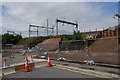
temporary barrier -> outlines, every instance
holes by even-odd
[[[6,65],[6,58],[4,58],[4,62],[3,66],[5,69]]]
[[[30,63],[33,63],[32,54],[30,57]]]

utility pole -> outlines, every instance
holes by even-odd
[[[54,36],[54,27],[56,26],[52,25],[53,30],[52,28],[52,33]]]
[[[48,18],[47,21],[47,29],[46,27],[47,31],[47,37],[48,35]]]
[[[58,35],[58,21],[57,23],[58,19],[57,18],[56,23],[56,35]]]
[[[31,27],[29,25],[29,38],[30,36],[31,30],[30,32]]]
[[[38,26],[37,28],[37,38],[38,36]]]
[[[97,33],[97,29],[96,27],[96,31]]]
[[[22,32],[20,32],[20,35],[22,35]]]
[[[78,32],[78,21],[74,20],[76,21],[76,32]]]

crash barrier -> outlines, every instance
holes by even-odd
[[[33,69],[41,67],[46,66],[47,61],[45,60],[44,62],[44,60],[39,62],[39,61],[34,62],[30,63],[26,57],[26,62],[25,63],[15,64],[17,65],[8,66],[1,68],[2,72],[2,75],[5,75],[18,72],[25,71],[27,72],[32,70]],[[31,56],[30,56],[31,58],[33,57]],[[30,58],[30,60],[31,60],[31,59]]]
[[[26,71],[30,69],[34,69],[35,68],[34,63],[28,63],[28,59],[26,58],[26,65],[25,65],[25,63],[24,64],[17,64],[17,65],[15,65],[12,67],[12,69],[14,69],[15,72],[25,71],[24,70]],[[3,70],[5,70],[6,73],[7,68],[9,72],[9,68],[10,68],[11,71],[11,67],[8,68],[9,67],[5,68],[7,66],[3,67]],[[4,65],[6,65],[6,59],[4,59]],[[27,65],[27,66],[26,66]]]
[[[20,72],[26,70],[24,71],[28,71],[35,68],[35,67],[34,63],[30,63],[28,64],[29,68],[27,67],[26,69],[25,64],[18,65],[14,66],[16,72]]]
[[[35,68],[32,58],[32,54],[30,57],[30,63],[28,62],[28,58],[26,56],[25,60],[26,58],[25,64],[20,64],[22,65],[15,66],[15,71],[18,72],[23,71],[23,70],[27,72],[30,71],[30,70]]]
[[[24,70],[25,68],[25,64],[21,64],[19,65],[15,65],[14,68],[16,72],[19,72]]]
[[[6,75],[10,74],[15,73],[15,71],[14,66],[10,66],[10,67],[1,68],[2,70],[2,75]]]
[[[2,75],[6,75],[18,72],[25,71],[25,64],[17,64],[19,65],[11,66],[4,68],[0,69],[2,70]],[[29,70],[33,70],[32,69],[41,67],[46,66],[46,61],[42,61],[44,62],[31,63],[29,63]]]

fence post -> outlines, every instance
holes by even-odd
[[[118,36],[120,36],[120,27],[118,25]]]
[[[104,35],[104,37],[107,37],[107,34],[105,30]]]
[[[102,30],[102,37],[104,37],[104,32]]]
[[[113,30],[111,30],[111,31],[111,35],[113,38],[114,34]]]
[[[114,36],[117,36],[117,29],[115,25],[115,32]]]
[[[110,36],[110,30],[109,29],[107,30],[108,36],[109,38]]]
[[[102,37],[102,31],[100,31],[100,33],[99,37]]]
[[[116,29],[116,36],[118,37],[119,36],[118,29]]]
[[[90,59],[89,50],[88,45],[89,47],[89,42],[90,41],[86,40],[86,54],[88,61]]]
[[[120,25],[118,25],[118,53],[120,53],[120,37],[119,39],[120,35]]]
[[[117,45],[119,51],[119,33],[118,29],[116,29],[116,33],[117,39]]]

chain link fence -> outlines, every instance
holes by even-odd
[[[66,51],[71,50],[69,51],[74,50],[84,50],[84,41],[78,40],[75,40],[71,41],[63,41],[59,42],[59,50],[62,51]]]
[[[67,41],[63,41],[59,42],[59,50],[62,51],[67,51],[70,50],[68,51],[77,50],[83,50],[87,47],[88,47],[94,43],[96,39],[90,39],[86,40],[75,40]]]

